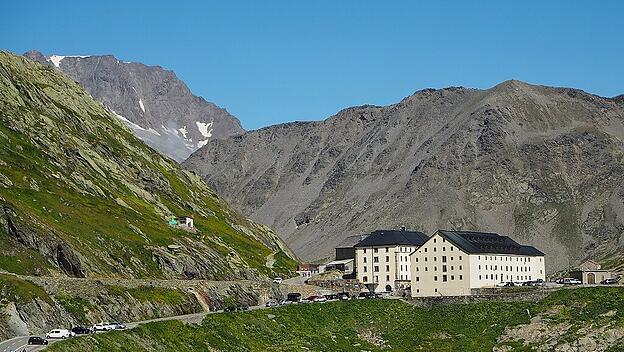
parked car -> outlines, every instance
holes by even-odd
[[[338,294],[328,294],[323,296],[325,297],[327,301],[335,301],[339,299],[339,298]]]
[[[63,339],[71,337],[75,335],[75,334],[70,331],[66,329],[56,329],[52,330],[46,334],[46,339]]]
[[[126,329],[126,325],[121,323],[115,322],[110,324],[115,328],[112,330],[122,330]]]
[[[110,331],[115,330],[116,326],[113,324],[106,322],[102,322],[97,324],[96,323],[93,327],[93,330],[97,332],[98,331]]]
[[[274,300],[270,300],[266,302],[265,306],[269,308],[278,306],[280,304],[276,301]]]
[[[287,296],[287,301],[295,302],[299,302],[301,299],[301,293],[288,293]]]
[[[280,284],[281,284],[283,280],[281,277],[277,277],[273,279],[273,283]]]
[[[378,298],[378,295],[373,292],[360,292],[357,298],[360,299],[367,299]]]
[[[340,300],[348,300],[350,298],[350,294],[347,292],[341,292],[343,293],[338,293],[338,296]]]
[[[327,300],[324,296],[314,295],[313,296],[309,296],[306,300],[312,302],[316,302],[320,303],[328,301]]]
[[[74,334],[79,335],[89,334],[93,332],[93,329],[91,328],[80,326],[76,326],[78,327],[75,327],[71,330]]]
[[[600,283],[604,285],[608,285],[617,284],[618,282],[618,280],[614,278],[608,278],[604,280],[600,282]]]
[[[280,302],[280,305],[288,305],[296,303],[297,302],[286,300],[284,300]]]
[[[555,282],[559,284],[570,285],[578,285],[582,283],[581,281],[575,278],[560,278]]]
[[[28,341],[27,344],[30,345],[48,345],[48,340],[43,338],[39,336],[31,336]]]

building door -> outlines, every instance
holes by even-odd
[[[385,288],[386,292],[390,292],[392,291],[392,287],[390,285],[386,285]]]
[[[587,284],[595,284],[595,274],[593,273],[588,273],[587,276]]]

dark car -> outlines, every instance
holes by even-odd
[[[347,300],[351,297],[350,296],[348,292],[341,292],[343,293],[338,293],[338,296],[340,300]]]
[[[299,302],[301,299],[301,293],[288,293],[287,296],[287,301],[295,302]]]
[[[38,336],[31,336],[28,341],[28,345],[48,345],[48,340]]]
[[[90,328],[85,327],[81,326],[76,326],[78,327],[74,327],[71,331],[77,335],[80,335],[89,334],[93,332],[94,331]]]
[[[362,292],[358,294],[358,299],[371,299],[379,297],[373,292]]]

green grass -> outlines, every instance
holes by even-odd
[[[582,288],[557,291],[538,303],[524,302],[486,302],[471,304],[436,306],[432,308],[421,308],[396,300],[361,300],[290,306],[248,312],[215,314],[207,316],[200,326],[188,325],[175,321],[152,323],[128,331],[105,334],[67,341],[53,345],[49,350],[54,352],[77,351],[144,351],[147,345],[154,351],[184,351],[189,352],[213,350],[236,351],[376,351],[384,350],[403,351],[491,351],[505,328],[530,322],[527,310],[534,316],[539,313],[554,312],[552,318],[559,322],[581,326],[594,326],[601,324],[623,325],[622,314],[608,317],[603,314],[615,309],[624,312],[624,290],[620,288]],[[523,341],[512,341],[503,343],[519,351],[529,351],[534,345],[525,346]],[[577,329],[572,329],[558,341],[578,339]],[[569,309],[560,310],[552,309],[567,305]],[[620,351],[615,345],[611,351]]]
[[[3,306],[9,302],[24,303],[28,303],[37,298],[42,300],[50,304],[54,304],[52,300],[44,290],[44,289],[29,281],[23,280],[12,275],[6,274],[0,274],[0,306]]]

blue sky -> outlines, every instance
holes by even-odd
[[[171,69],[197,94],[226,108],[240,119],[247,130],[287,121],[323,119],[348,106],[367,104],[385,105],[396,102],[417,90],[429,87],[461,86],[487,88],[511,78],[539,84],[576,87],[603,96],[624,95],[624,1],[279,1],[96,1],[12,1],[4,4],[0,18],[0,48],[19,53],[35,48],[46,54],[112,54],[125,61],[138,61]]]

